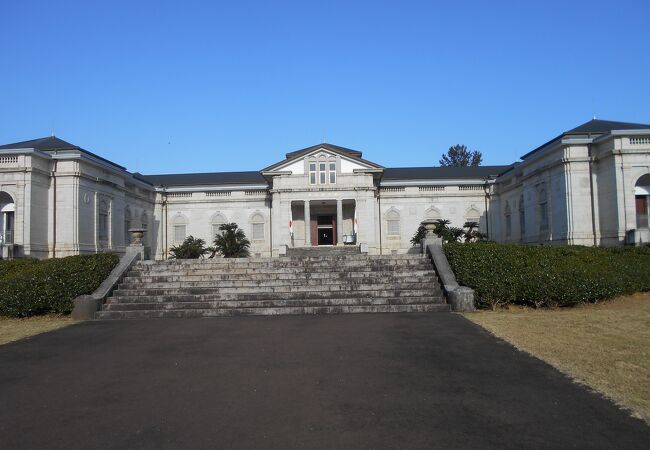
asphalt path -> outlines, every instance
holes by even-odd
[[[567,448],[650,448],[650,428],[600,396],[578,385],[545,363],[520,352],[457,314],[438,313],[430,314],[377,314],[322,316],[243,317],[208,319],[85,322],[0,347],[0,449],[165,449],[238,448],[265,449],[496,448],[500,449]]]

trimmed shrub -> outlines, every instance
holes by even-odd
[[[0,260],[0,280],[6,277],[22,271],[40,262],[36,259],[26,258],[25,259],[5,260]]]
[[[16,317],[23,317],[49,313],[67,314],[72,311],[73,299],[80,295],[92,293],[110,273],[120,260],[118,255],[110,253],[103,253],[94,255],[69,257],[39,261],[31,260],[30,264],[22,260],[16,260],[5,263],[15,266],[10,269],[4,268],[4,276],[0,276],[0,315]]]
[[[511,303],[539,307],[569,306],[606,299],[622,294],[650,290],[650,249],[641,247],[631,248],[597,248],[577,246],[537,246],[517,244],[473,243],[466,244],[449,243],[444,246],[444,250],[459,283],[474,289],[477,308],[494,308]]]

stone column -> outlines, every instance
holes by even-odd
[[[311,225],[310,208],[310,204],[309,200],[304,200],[304,211],[305,233],[305,246],[311,246]]]
[[[343,241],[342,218],[342,201],[341,199],[337,199],[337,215],[336,219],[337,229],[337,245],[344,245]]]

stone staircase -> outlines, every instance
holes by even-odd
[[[197,260],[141,261],[133,267],[96,315],[97,319],[179,318],[245,315],[319,314],[386,312],[428,312],[449,310],[438,282],[437,276],[429,259],[419,255],[397,255],[369,256],[360,252],[349,251],[288,257]]]

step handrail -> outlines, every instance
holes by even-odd
[[[144,246],[132,244],[127,247],[125,253],[121,258],[117,266],[113,269],[109,275],[92,294],[78,296],[73,301],[74,307],[71,315],[74,320],[91,320],[95,318],[95,313],[100,310],[107,297],[111,294],[134,264],[144,259]]]
[[[427,237],[423,243],[423,249],[430,258],[441,281],[443,289],[446,294],[452,310],[456,312],[471,311],[475,311],[474,294],[474,290],[468,287],[459,285],[444,252],[442,239],[438,237]]]

